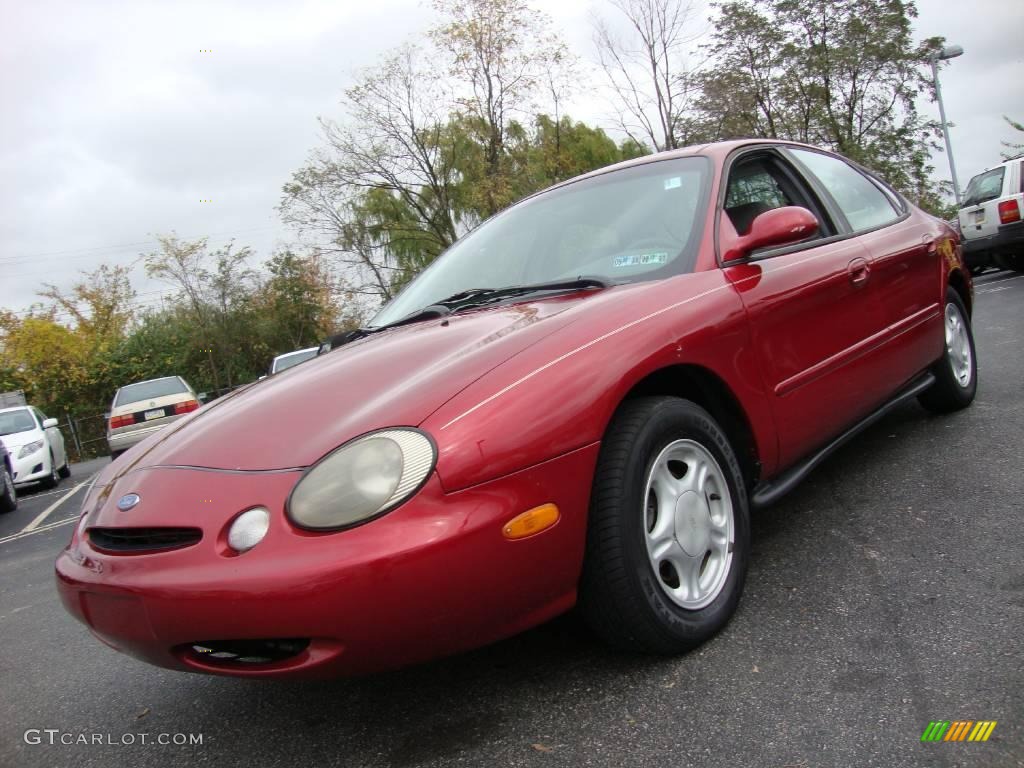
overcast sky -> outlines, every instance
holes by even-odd
[[[137,264],[133,274],[141,305],[158,301],[164,286],[146,281],[137,263],[139,253],[152,248],[152,234],[173,231],[184,237],[210,236],[213,245],[234,236],[239,245],[251,245],[261,258],[292,237],[275,212],[282,185],[319,140],[316,116],[339,117],[339,99],[352,71],[431,25],[430,4],[411,0],[290,0],[286,2],[168,1],[0,0],[0,306],[23,312],[44,280],[66,289],[81,271],[102,263]],[[961,187],[972,174],[999,161],[1000,140],[1016,139],[1001,115],[1024,119],[1024,51],[1019,38],[1024,25],[1024,2],[918,0],[917,38],[942,35],[964,47],[966,53],[943,71],[941,79]],[[602,0],[534,0],[549,13],[572,48],[583,60],[593,60],[589,17],[593,9],[606,10]],[[570,112],[575,118],[601,123],[610,110],[588,87]],[[949,178],[946,156],[934,158],[938,176]]]

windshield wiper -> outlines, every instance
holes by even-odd
[[[609,284],[600,278],[590,277],[581,277],[570,280],[546,282],[498,288],[476,288],[466,289],[433,303],[397,320],[382,325],[356,329],[333,335],[320,345],[319,355],[350,342],[391,328],[440,317],[467,309],[484,305],[507,298],[549,291],[565,291],[608,288]]]

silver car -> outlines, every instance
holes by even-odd
[[[170,376],[134,383],[120,388],[116,394],[111,407],[108,424],[107,438],[113,460],[140,441],[186,414],[200,408],[200,398],[185,380],[178,376]]]

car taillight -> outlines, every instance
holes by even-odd
[[[135,418],[133,414],[126,414],[128,415],[115,416],[111,418],[109,423],[111,429],[115,429],[126,426],[131,425],[135,423]]]
[[[191,412],[199,408],[199,402],[196,400],[188,400],[174,405],[174,412],[176,415]]]
[[[1001,224],[1006,224],[1021,220],[1021,216],[1017,200],[1013,199],[999,202],[998,209],[999,216]]]

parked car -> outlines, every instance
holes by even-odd
[[[184,415],[200,408],[200,398],[187,382],[179,376],[169,376],[135,383],[121,387],[115,395],[108,419],[107,440],[113,460],[140,441],[166,427]]]
[[[56,419],[48,418],[33,405],[0,409],[0,436],[12,457],[13,481],[16,486],[37,482],[46,488],[56,487],[62,478],[70,476],[70,469],[63,438]]]
[[[896,405],[914,398],[938,413],[965,408],[974,398],[978,372],[970,322],[973,288],[953,231],[865,170],[833,154],[795,143],[751,139],[656,154],[588,174],[530,197],[484,223],[445,252],[365,327],[332,341],[331,349],[293,371],[223,397],[103,471],[85,500],[70,543],[55,565],[64,606],[113,647],[151,663],[181,670],[263,677],[356,674],[405,665],[477,647],[534,626],[577,605],[595,630],[615,647],[671,655],[694,647],[721,629],[738,605],[750,557],[749,509],[773,504],[831,452]]]
[[[17,494],[13,479],[13,458],[9,453],[1,439],[0,442],[0,469],[4,475],[0,479],[0,512],[7,512],[14,511],[17,507]]]
[[[1024,271],[1024,184],[1023,156],[1008,160],[973,177],[968,184],[958,216],[964,259],[974,274],[988,266]]]
[[[310,359],[316,356],[318,351],[318,347],[312,347],[291,352],[276,356],[272,361],[268,371],[268,375],[272,375]]]

